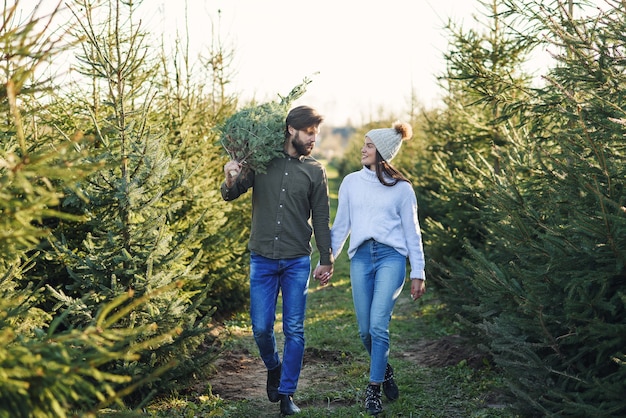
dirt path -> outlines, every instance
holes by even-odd
[[[215,364],[216,372],[210,377],[209,381],[214,395],[219,395],[222,399],[235,401],[246,400],[258,405],[263,410],[269,408],[273,411],[277,410],[276,406],[269,403],[265,392],[266,370],[257,353],[251,353],[245,350],[239,351],[224,351]],[[463,359],[479,361],[478,357],[473,359],[472,355],[464,350],[459,337],[449,336],[437,340],[423,341],[410,351],[395,352],[393,355],[426,367],[443,367],[456,364]],[[302,372],[298,387],[300,389],[307,387],[313,382],[328,380],[334,365],[350,360],[345,357],[341,352],[324,351],[311,348],[306,348],[305,353]]]
[[[236,335],[217,336],[218,340],[235,342],[228,347],[237,347],[222,352],[214,364],[215,372],[209,376],[208,381],[199,382],[195,389],[200,393],[206,393],[207,382],[210,386],[211,393],[227,401],[246,401],[248,405],[246,409],[258,412],[257,417],[279,417],[278,405],[269,402],[265,390],[267,372],[259,355],[250,330],[246,324],[236,331]],[[314,392],[329,393],[329,398],[315,400],[315,405],[296,399],[299,406],[304,408],[313,406],[324,408],[328,410],[344,406],[351,406],[354,402],[354,397],[346,398],[332,394],[345,393],[346,384],[350,384],[341,373],[356,361],[363,361],[364,353],[352,354],[338,347],[337,351],[327,351],[311,346],[306,346],[302,370],[298,386],[298,393],[307,388]],[[479,369],[482,359],[467,351],[459,336],[447,336],[435,340],[419,339],[414,338],[403,340],[399,338],[394,341],[392,357],[414,363],[421,367],[443,367],[458,364],[462,359]],[[396,308],[400,316],[403,311],[414,309],[407,298],[398,301]],[[276,335],[278,347],[282,350],[283,338],[278,321]],[[225,333],[233,332],[222,328]],[[357,359],[352,357],[361,356]]]

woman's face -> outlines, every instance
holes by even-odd
[[[361,149],[361,161],[362,165],[369,167],[371,169],[375,169],[376,158],[376,154],[377,150],[374,144],[369,137],[365,137],[364,145]]]

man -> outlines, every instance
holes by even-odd
[[[291,110],[286,117],[283,156],[275,158],[268,164],[266,173],[262,174],[251,171],[240,177],[242,165],[235,161],[230,161],[224,165],[225,180],[221,187],[222,198],[227,201],[235,199],[252,187],[252,223],[248,247],[250,251],[250,313],[254,338],[268,372],[266,385],[268,397],[271,402],[280,402],[280,410],[283,415],[297,414],[301,410],[293,403],[293,395],[296,390],[304,354],[304,321],[311,263],[311,238],[313,232],[320,257],[320,265],[316,270],[316,279],[328,280],[333,273],[333,260],[330,245],[328,184],[325,169],[319,162],[310,156],[315,144],[323,118],[315,109],[307,106],[300,106]],[[278,293],[282,293],[283,311],[283,331],[285,338],[282,362],[278,354],[274,332]]]

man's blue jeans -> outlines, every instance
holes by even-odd
[[[278,293],[282,292],[283,318],[283,332],[285,339],[283,351],[282,370],[279,393],[292,395],[296,390],[303,360],[305,340],[304,335],[304,322],[311,264],[310,256],[304,256],[292,259],[269,259],[252,252],[250,260],[250,313],[254,338],[260,351],[260,355],[267,369],[271,370],[277,367],[280,363],[274,331]]]
[[[383,383],[389,353],[389,325],[395,303],[401,292],[405,282],[406,266],[406,258],[391,247],[369,239],[359,247],[351,260],[350,269],[352,292],[360,337],[370,357],[370,382]]]

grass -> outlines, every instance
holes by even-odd
[[[518,417],[504,405],[490,406],[489,402],[496,395],[501,384],[497,374],[487,366],[476,370],[465,361],[443,367],[422,366],[417,361],[421,339],[434,340],[455,331],[455,324],[439,316],[436,298],[431,294],[414,303],[408,301],[408,287],[403,293],[404,302],[398,303],[390,327],[392,345],[390,359],[396,370],[396,379],[401,391],[401,397],[395,402],[384,401],[386,417]],[[322,359],[312,367],[303,368],[303,378],[308,379],[307,385],[297,391],[296,401],[303,411],[303,417],[352,417],[365,416],[363,409],[363,395],[368,379],[368,358],[358,337],[347,273],[347,262],[338,263],[333,286],[322,289],[312,288],[309,297],[306,325],[307,351],[317,353]],[[271,404],[265,399],[234,401],[224,400],[207,393],[189,397],[173,397],[147,408],[145,416],[160,417],[252,417],[279,416],[277,404]],[[227,349],[248,351],[258,358],[257,351],[250,333],[247,315],[242,314],[225,325],[230,329],[230,340],[225,342]],[[277,328],[281,326],[279,314]],[[282,344],[280,333],[277,340]],[[265,387],[262,380],[258,385]]]
[[[450,318],[443,317],[436,296],[431,291],[415,303],[410,300],[408,283],[398,301],[390,327],[391,337],[390,361],[394,366],[401,395],[397,402],[384,401],[385,417],[495,417],[519,417],[504,404],[493,405],[502,384],[497,373],[486,364],[481,368],[471,367],[467,361],[437,367],[421,364],[418,360],[425,357],[423,341],[435,341],[455,333],[457,326]],[[313,365],[305,364],[301,381],[306,379],[306,385],[300,386],[296,395],[296,401],[302,409],[302,417],[353,417],[364,416],[363,397],[368,380],[368,358],[359,338],[353,309],[347,256],[343,254],[336,262],[332,285],[322,288],[311,282],[305,328],[307,352],[316,359]],[[278,405],[261,398],[231,401],[214,396],[209,388],[203,393],[195,393],[162,399],[147,407],[142,414],[132,416],[159,417],[255,417],[278,416]],[[261,362],[251,334],[249,316],[245,311],[224,324],[227,337],[223,342],[225,350],[250,352]],[[329,167],[329,178],[332,195],[331,220],[336,207],[337,174]],[[279,352],[282,347],[282,334],[278,332]],[[281,326],[279,313],[276,327],[279,331]],[[257,383],[264,389],[265,381]]]

